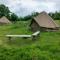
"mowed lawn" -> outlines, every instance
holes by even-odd
[[[0,52],[0,60],[60,60],[60,31],[52,32],[42,32],[41,31],[40,36],[41,37],[37,38],[37,40],[33,41],[32,40],[31,38],[26,39],[20,38],[12,38],[12,42],[11,40],[10,42],[6,36],[8,34],[31,34],[34,32],[31,32],[29,27],[30,21],[22,21],[18,22],[16,24],[6,25],[0,26],[0,47],[1,45]]]

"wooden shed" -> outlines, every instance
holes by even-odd
[[[31,25],[30,23],[31,30],[35,32],[36,31],[38,30],[43,31],[55,31],[59,29],[59,25],[50,17],[47,13],[43,11],[44,12],[42,12],[37,16],[32,18]]]

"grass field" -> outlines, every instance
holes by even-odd
[[[0,27],[0,60],[60,60],[60,31],[54,32],[41,32],[40,36],[37,40],[33,41],[32,42],[31,38],[27,39],[17,38],[12,38],[12,41],[10,41],[4,36],[7,34],[30,34],[34,33],[29,30],[29,26],[30,22],[28,20],[27,22],[21,21],[23,22],[18,22],[15,24],[7,25],[3,26],[5,25],[1,26]]]

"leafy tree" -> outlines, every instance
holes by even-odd
[[[7,16],[8,17],[10,12],[9,8],[2,4],[0,6],[0,17],[5,16]]]
[[[31,16],[36,16],[40,13],[37,12],[35,12],[31,14],[33,15]]]
[[[5,16],[10,20],[14,22],[17,20],[18,20],[18,16],[15,14],[11,12],[10,12],[9,8],[2,4],[0,6],[0,17]],[[11,14],[10,15],[10,13],[11,13]]]
[[[32,16],[30,15],[26,16],[24,18],[25,22],[26,21],[32,18]]]
[[[49,15],[55,20],[60,20],[60,12],[55,11],[57,12],[54,13],[50,12]]]
[[[18,20],[18,16],[14,13],[12,13],[10,17],[10,19],[12,22],[16,22]]]
[[[30,15],[28,15],[24,17],[20,17],[19,20],[25,21],[33,19],[31,18],[35,16],[36,16],[40,13],[37,12],[35,12]]]
[[[60,18],[60,12],[55,12],[54,18],[55,20],[59,20]]]

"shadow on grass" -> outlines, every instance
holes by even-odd
[[[26,38],[28,39],[22,38],[13,38],[10,40],[7,38],[6,37],[4,42],[4,40],[2,41],[8,45],[13,46],[11,45],[20,46],[30,45],[36,42],[38,40],[32,40],[32,38]]]

